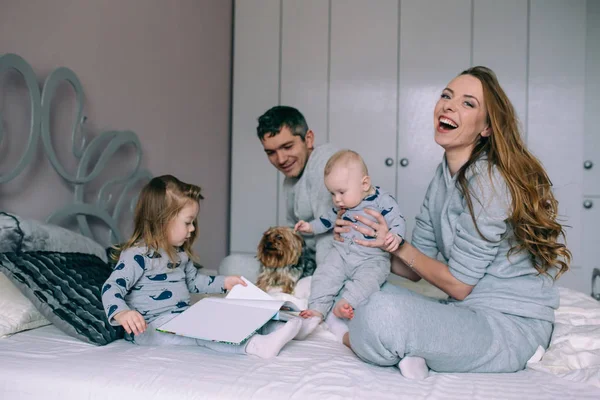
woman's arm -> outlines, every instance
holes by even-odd
[[[406,242],[392,253],[392,272],[412,280],[417,280],[415,275],[421,277],[440,289],[452,297],[458,300],[462,300],[468,296],[472,290],[473,286],[465,284],[457,279],[451,274],[447,265],[422,253],[408,242]],[[365,212],[375,218],[376,222],[360,216],[354,217],[368,227],[363,227],[353,224],[353,228],[366,235],[376,236],[376,239],[367,241],[356,239],[355,243],[369,247],[380,247],[384,246],[384,239],[389,229],[385,220],[381,214],[373,210],[365,210]]]
[[[391,272],[395,274],[410,280],[414,282],[421,280],[421,276],[419,275],[405,264],[400,258],[392,254],[391,261]]]
[[[405,268],[416,274],[443,291],[453,298],[459,300],[463,300],[471,293],[473,286],[465,284],[454,277],[451,273],[447,265],[422,253],[408,242],[391,254],[398,259],[397,264],[401,264]]]

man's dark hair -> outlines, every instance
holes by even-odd
[[[304,117],[297,109],[289,106],[274,106],[258,118],[257,134],[261,142],[267,134],[270,137],[279,134],[282,128],[286,127],[291,131],[294,136],[300,136],[303,142],[308,131],[308,126]]]

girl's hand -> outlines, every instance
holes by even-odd
[[[350,232],[351,227],[353,223],[342,219],[343,214],[347,211],[344,209],[340,209],[337,214],[337,218],[335,222],[334,233],[333,239],[337,241],[342,242],[344,241],[340,234]]]
[[[294,231],[298,231],[304,233],[309,233],[309,234],[313,232],[312,226],[308,222],[301,220],[298,222],[297,222],[294,228]]]
[[[138,311],[132,310],[126,310],[118,313],[113,317],[125,330],[129,334],[139,335],[145,331],[147,327],[147,323],[143,317]]]
[[[366,227],[355,224],[352,225],[354,229],[365,235],[375,238],[371,240],[355,239],[354,242],[360,245],[367,247],[380,248],[387,251],[386,240],[389,229],[383,216],[378,211],[371,209],[365,209],[365,213],[375,218],[377,220],[375,221],[360,215],[354,216],[355,219],[365,225]]]
[[[224,281],[224,288],[228,291],[232,289],[234,285],[240,284],[243,286],[247,286],[246,282],[239,276],[227,276]]]
[[[322,319],[323,319],[323,315],[319,312],[314,310],[308,309],[300,312],[300,317],[305,318],[318,317]]]

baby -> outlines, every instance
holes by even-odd
[[[303,318],[318,317],[322,319],[326,318],[331,331],[340,339],[347,330],[346,323],[327,316],[331,311],[338,319],[351,319],[354,315],[354,309],[360,305],[385,282],[390,272],[390,253],[379,248],[371,248],[355,244],[353,239],[372,240],[377,236],[366,236],[355,230],[341,234],[343,242],[335,241],[324,262],[318,266],[312,279],[308,308],[301,313]],[[372,186],[366,165],[360,155],[350,150],[343,150],[336,153],[328,160],[324,172],[325,185],[331,193],[334,206],[329,213],[309,222],[299,221],[295,226],[295,230],[307,234],[320,234],[333,229],[339,211],[343,210],[342,218],[358,224],[354,217],[358,215],[373,219],[363,211],[370,208],[380,212],[385,219],[390,229],[386,237],[386,250],[393,251],[399,246],[405,233],[405,221],[393,196],[378,187]],[[341,297],[334,306],[334,301],[340,292]]]

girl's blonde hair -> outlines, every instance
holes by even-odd
[[[115,247],[112,257],[118,259],[120,252],[128,248],[143,244],[150,250],[157,251],[163,248],[173,263],[177,261],[176,249],[168,241],[168,228],[169,224],[187,204],[199,202],[203,197],[199,186],[182,182],[172,175],[163,175],[152,179],[142,188],[136,207],[134,217],[134,231],[130,239],[123,244]],[[195,259],[192,249],[198,230],[197,218],[193,220],[194,230],[185,242],[182,247],[191,259]]]
[[[489,137],[480,137],[468,161],[457,173],[457,182],[464,195],[476,228],[471,196],[468,189],[468,182],[465,173],[472,164],[484,154],[487,154],[490,178],[493,166],[497,168],[504,178],[512,196],[512,212],[509,218],[517,241],[508,254],[524,250],[528,251],[537,271],[542,274],[548,274],[548,270],[554,268],[558,269],[556,279],[570,268],[571,253],[564,244],[558,241],[560,236],[566,237],[562,225],[557,222],[558,203],[552,191],[552,184],[539,160],[528,151],[521,137],[514,108],[498,81],[496,75],[491,69],[481,66],[476,66],[464,71],[459,75],[469,75],[479,80],[482,85],[487,114],[487,122],[493,131]]]

